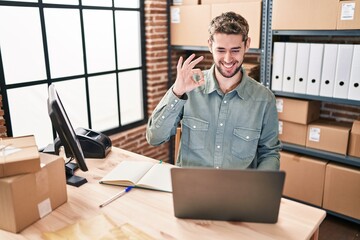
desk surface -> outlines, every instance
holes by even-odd
[[[122,187],[99,184],[99,180],[119,162],[126,159],[155,161],[152,159],[114,147],[106,159],[88,159],[87,164],[89,168],[89,172],[77,172],[77,174],[87,178],[88,183],[78,188],[68,185],[68,202],[64,204],[45,217],[24,230],[19,235],[0,230],[0,239],[41,239],[41,233],[55,231],[78,221],[91,218],[104,213],[119,225],[129,223],[156,239],[274,239],[310,239],[318,229],[326,214],[324,210],[319,209],[286,199],[282,198],[278,222],[274,224],[262,224],[256,223],[177,219],[174,215],[172,199],[172,194],[168,193],[142,189],[135,189],[103,208],[98,208],[100,204],[120,191]]]

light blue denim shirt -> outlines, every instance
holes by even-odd
[[[281,143],[278,138],[278,117],[275,97],[271,91],[248,76],[243,68],[243,76],[241,82],[235,89],[223,95],[214,76],[214,65],[208,70],[204,71],[205,84],[188,93],[180,100],[170,88],[160,102],[149,119],[146,133],[146,137],[149,144],[157,146],[169,140],[171,136],[175,135],[177,126],[181,120],[182,131],[179,156],[178,154],[177,165],[185,167],[237,168],[241,169],[252,168],[271,170],[279,170],[279,152],[281,148]]]

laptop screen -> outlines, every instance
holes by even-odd
[[[195,168],[172,168],[171,172],[173,195],[174,212],[176,217],[180,218],[214,220],[239,221],[251,222],[272,223],[277,222],[285,177],[285,172],[281,171],[240,170],[228,169]]]

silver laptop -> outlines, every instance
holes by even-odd
[[[281,171],[241,170],[223,169],[201,168],[172,168],[171,173],[173,196],[173,201],[175,216],[179,218],[195,219],[237,221],[267,223],[276,223],[277,221],[285,177],[285,172]]]

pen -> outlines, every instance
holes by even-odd
[[[122,196],[126,193],[130,191],[133,187],[134,186],[130,186],[128,187],[119,193],[109,199],[102,204],[98,206],[101,208],[107,205],[112,202],[118,198]]]

